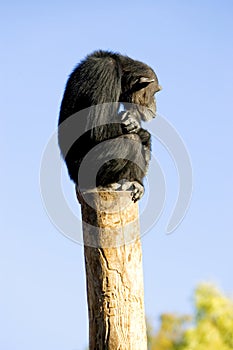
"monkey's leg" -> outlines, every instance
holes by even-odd
[[[102,145],[99,145],[96,156],[91,159],[102,159],[101,165],[98,169],[97,179],[96,184],[102,191],[105,186],[105,188],[117,191],[127,190],[132,192],[132,200],[135,201],[139,200],[142,196],[144,192],[144,188],[142,182],[143,178],[145,175],[147,166],[144,152],[144,148],[138,135],[136,134],[128,134],[108,141]]]

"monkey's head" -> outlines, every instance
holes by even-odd
[[[125,61],[122,62],[123,68],[123,72],[121,84],[122,90],[120,98],[120,102],[125,103],[130,103],[134,104],[136,109],[140,115],[140,118],[145,121],[149,121],[156,116],[156,105],[155,94],[162,89],[159,84],[158,79],[154,71],[150,67],[143,63],[138,61],[132,60],[127,57]]]

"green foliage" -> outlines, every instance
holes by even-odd
[[[225,296],[217,289],[213,285],[207,284],[202,284],[197,287],[194,295],[195,309],[195,314],[193,317],[189,316],[179,316],[172,314],[163,314],[161,317],[161,323],[160,328],[156,334],[152,334],[150,330],[149,343],[149,349],[152,350],[233,350],[233,301]]]
[[[152,332],[148,332],[150,333],[148,340],[150,350],[178,350],[180,345],[183,341],[183,337],[184,329],[185,325],[190,321],[190,316],[179,316],[172,314],[163,314],[160,318],[161,325],[159,330],[156,335],[152,335]]]

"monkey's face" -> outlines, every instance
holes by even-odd
[[[134,108],[137,113],[139,118],[144,121],[148,121],[156,116],[156,107],[155,94],[162,89],[160,85],[159,85],[157,76],[151,68],[140,62],[133,61],[131,67],[124,71],[121,82],[121,90],[120,101],[124,104],[127,110],[126,102],[134,104]]]
[[[156,105],[155,94],[159,91],[161,90],[161,86],[158,84],[157,77],[156,78],[149,82],[140,89],[132,93],[132,103],[136,104],[139,112],[143,121],[148,121],[152,119],[156,116],[156,112],[157,110]]]

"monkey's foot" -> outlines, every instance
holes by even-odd
[[[139,200],[140,200],[144,193],[144,188],[141,184],[136,181],[135,180],[132,184],[131,182],[132,186],[131,185],[132,190],[131,194],[132,196],[132,200],[135,202]]]
[[[109,188],[115,191],[131,191],[132,200],[135,202],[140,199],[143,196],[144,192],[144,188],[141,184],[136,181],[131,182],[131,181],[124,180],[118,181],[120,182],[110,184],[108,187]]]

